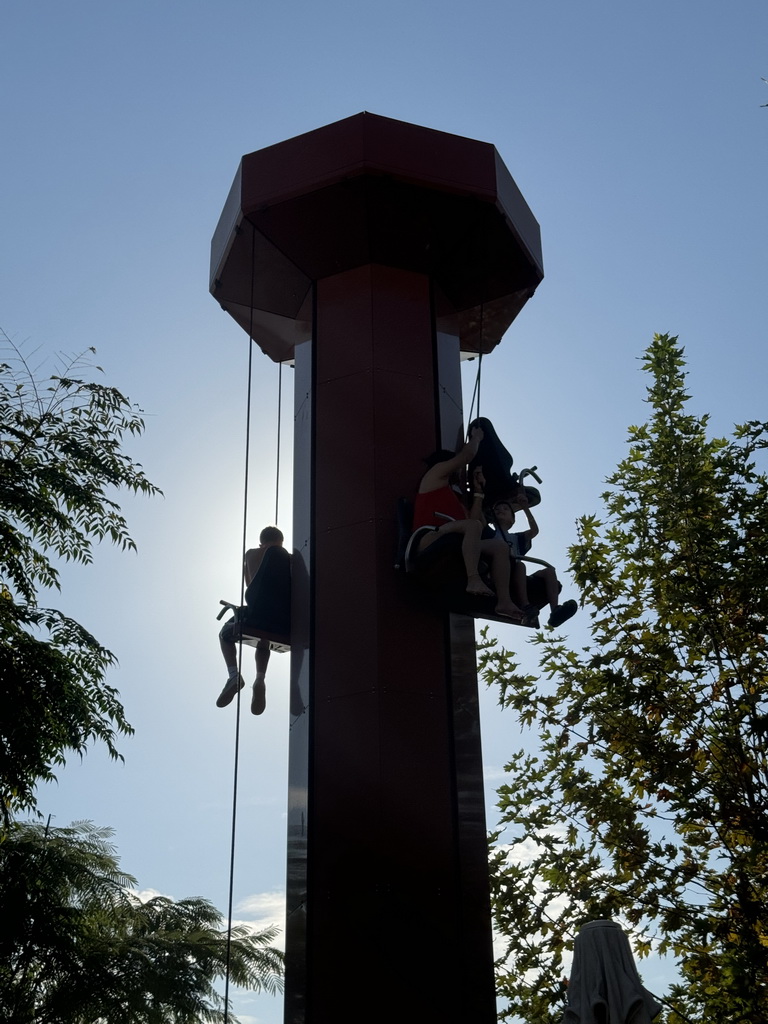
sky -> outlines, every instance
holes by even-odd
[[[483,368],[482,414],[491,418],[519,468],[536,464],[543,480],[535,554],[565,568],[577,517],[599,511],[602,482],[623,455],[628,425],[644,420],[644,383],[638,360],[655,332],[678,334],[687,351],[693,411],[710,412],[716,433],[750,418],[766,418],[766,144],[768,128],[768,8],[762,0],[648,0],[644,3],[490,0],[265,3],[242,0],[29,1],[0,4],[1,171],[0,327],[53,373],[56,355],[95,347],[105,382],[118,387],[146,412],[146,435],[129,446],[165,497],[122,500],[139,553],[100,549],[93,567],[67,567],[57,605],[87,626],[120,660],[109,681],[118,687],[137,735],[120,743],[126,763],[113,763],[98,746],[71,762],[40,795],[40,809],[59,826],[81,818],[113,826],[123,868],[137,877],[139,888],[181,897],[199,894],[227,907],[235,710],[213,706],[224,679],[217,639],[218,600],[239,596],[248,339],[208,294],[209,242],[242,155],[364,110],[495,144],[541,226],[546,278]],[[289,656],[274,655],[269,669],[267,714],[254,720],[243,702],[235,892],[238,919],[260,922],[279,919],[284,886]],[[260,355],[255,366],[249,506],[249,537],[276,517],[277,367]],[[523,738],[492,692],[482,693],[489,824],[503,765]],[[279,520],[290,540],[291,371],[285,371]],[[234,1007],[244,1024],[278,1024],[280,999],[238,993]],[[534,666],[523,630],[499,626],[501,640]],[[566,631],[574,644],[586,643],[587,614],[581,612]],[[465,364],[468,407],[475,364]],[[563,570],[564,596],[576,596]]]

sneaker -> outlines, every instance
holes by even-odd
[[[253,687],[253,694],[251,704],[251,712],[255,715],[260,715],[264,712],[266,705],[266,685],[264,679],[254,682]]]
[[[552,612],[548,621],[548,626],[555,628],[561,625],[576,614],[578,607],[577,602],[571,599],[557,606]]]
[[[244,687],[244,679],[238,674],[229,678],[216,701],[216,706],[222,708],[229,705],[238,691]]]

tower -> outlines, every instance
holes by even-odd
[[[539,227],[493,145],[363,113],[243,157],[212,242],[211,293],[274,361],[295,360],[292,682],[301,692],[304,711],[290,721],[289,833],[285,1019],[288,1024],[423,1022],[493,1024],[495,1008],[473,619],[436,611],[394,569],[397,500],[417,487],[423,456],[438,447],[456,448],[463,436],[459,354],[490,352],[543,278]]]

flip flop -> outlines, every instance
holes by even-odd
[[[552,612],[547,623],[551,628],[556,628],[575,615],[578,609],[578,605],[576,601],[571,599],[556,607]]]

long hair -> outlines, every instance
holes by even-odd
[[[476,428],[482,429],[484,437],[479,446],[477,454],[470,464],[469,469],[470,480],[475,468],[481,466],[486,483],[485,488],[486,500],[489,505],[500,499],[507,498],[516,493],[519,485],[516,475],[511,473],[513,458],[501,442],[490,420],[482,417],[474,420],[469,426],[469,432]]]

